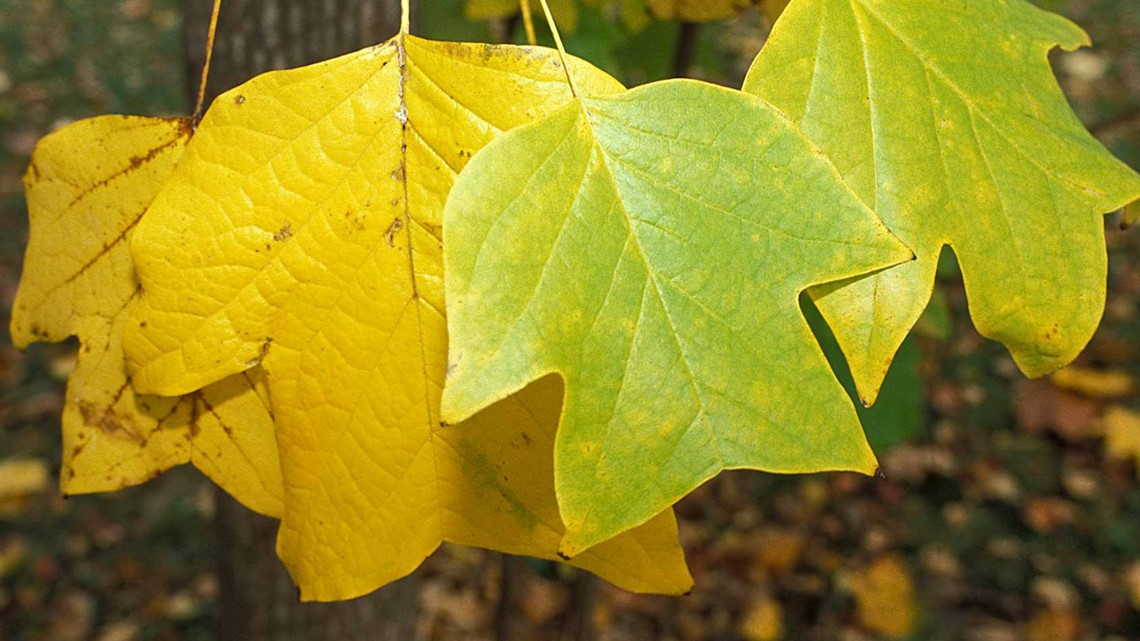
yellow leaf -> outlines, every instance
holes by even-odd
[[[850,587],[855,598],[861,623],[867,630],[894,637],[906,636],[915,630],[918,620],[918,607],[914,587],[902,559],[894,554],[878,558],[867,568],[850,578]]]
[[[647,0],[647,4],[655,15],[660,19],[692,21],[696,22],[717,20],[727,18],[748,7],[757,4],[757,0]]]
[[[280,514],[282,489],[271,418],[256,390],[259,372],[235,376],[180,399],[136,395],[127,377],[121,343],[124,322],[137,302],[139,289],[126,240],[182,154],[190,133],[184,120],[107,116],[77,122],[43,139],[35,149],[25,180],[30,222],[30,240],[11,322],[13,341],[21,347],[35,341],[57,341],[76,335],[80,342],[79,359],[69,381],[63,417],[63,464],[60,487],[66,493],[109,491],[146,481],[171,466],[191,462],[247,506],[268,515]]]
[[[1050,378],[1054,385],[1060,388],[1074,391],[1091,398],[1119,398],[1130,395],[1135,386],[1133,379],[1125,370],[1097,370],[1075,366],[1065,368],[1054,373]]]
[[[1109,458],[1116,460],[1134,459],[1137,469],[1140,470],[1140,413],[1120,406],[1113,406],[1108,408],[1102,420],[1105,438],[1106,452]]]
[[[127,350],[140,390],[168,394],[184,393],[259,364],[266,368],[287,495],[277,550],[307,599],[326,600],[356,596],[409,573],[444,540],[554,559],[563,530],[554,495],[552,443],[562,392],[548,384],[535,387],[459,425],[440,428],[439,403],[446,367],[447,340],[443,296],[441,230],[443,204],[457,173],[472,155],[499,133],[552,112],[572,99],[558,57],[547,49],[433,42],[399,35],[387,43],[309,67],[266,74],[219,97],[203,121],[182,162],[131,241],[146,294],[127,334]],[[690,584],[670,512],[573,560],[621,586],[638,591],[684,592]],[[619,83],[585,63],[570,61],[580,89],[599,94],[621,91]]]

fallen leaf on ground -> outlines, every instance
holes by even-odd
[[[1135,388],[1135,381],[1129,373],[1123,370],[1098,370],[1081,367],[1067,367],[1052,374],[1050,378],[1053,384],[1060,388],[1077,392],[1087,397],[1107,399],[1121,398],[1130,395]]]
[[[783,623],[783,612],[779,603],[770,597],[765,597],[752,601],[746,608],[740,626],[740,634],[749,641],[776,641],[783,637],[784,628]]]
[[[0,462],[0,515],[16,513],[24,506],[29,498],[44,491],[48,482],[48,467],[45,461],[38,459],[9,459]]]
[[[850,577],[849,586],[855,598],[860,623],[870,631],[894,637],[903,637],[913,632],[917,626],[919,618],[919,606],[913,584],[904,561],[899,555],[890,554],[876,559],[870,565]]]
[[[1102,427],[1104,432],[1106,453],[1109,458],[1117,460],[1133,460],[1138,470],[1140,470],[1140,413],[1122,406],[1111,406],[1106,411],[1102,419]]]

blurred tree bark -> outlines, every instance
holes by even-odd
[[[414,575],[372,594],[351,601],[332,603],[299,603],[298,592],[275,553],[277,522],[249,511],[219,490],[215,520],[218,545],[219,611],[218,639],[222,641],[409,641],[414,638],[419,592],[418,576]],[[400,0],[225,0],[222,4],[206,101],[261,72],[313,63],[386,40],[398,31]],[[212,0],[183,0],[184,42],[188,96],[192,105],[199,85]]]

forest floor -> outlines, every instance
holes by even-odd
[[[1108,303],[1102,326],[1075,366],[1062,376],[1025,381],[1001,346],[979,337],[969,321],[961,279],[952,268],[939,276],[949,317],[947,336],[920,340],[922,417],[911,439],[880,453],[886,480],[847,474],[783,476],[744,472],[725,473],[677,505],[681,536],[697,585],[685,598],[634,596],[551,562],[512,561],[482,550],[446,547],[426,562],[419,638],[424,639],[493,639],[504,566],[516,584],[510,637],[521,640],[564,639],[568,621],[583,611],[601,640],[727,641],[904,639],[1005,641],[1140,639],[1140,230],[1121,231],[1113,216],[1106,219],[1110,263]],[[52,478],[60,466],[59,424],[64,383],[73,361],[74,342],[17,350],[0,330],[0,466],[18,464],[0,477],[0,641],[212,639],[218,583],[213,573],[213,495],[209,483],[190,467],[172,470],[143,486],[108,495],[61,497]],[[0,323],[7,327],[27,233],[20,177],[38,137],[72,120],[108,112],[166,115],[185,111],[178,4],[172,0],[0,0]],[[1078,113],[1110,148],[1134,167],[1140,167],[1140,17],[1133,0],[1041,0],[1088,29],[1097,47],[1053,58],[1062,84]],[[692,73],[728,84],[738,80],[764,37],[754,13],[706,31]],[[629,58],[610,48],[614,30],[583,20],[580,48],[612,67]],[[661,67],[621,70],[634,79],[661,75]],[[439,32],[471,33],[476,27],[454,23]]]

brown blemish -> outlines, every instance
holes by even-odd
[[[149,162],[168,149],[182,142],[183,138],[190,136],[189,123],[184,119],[179,119],[179,135],[165,143],[149,150],[144,154],[132,156],[128,161],[128,165],[105,178],[94,183],[89,187],[79,192],[67,207],[72,207],[84,198],[101,188],[105,187],[118,178],[128,175],[137,170],[143,165]],[[133,227],[137,222],[137,218],[128,228]]]
[[[280,230],[273,236],[273,240],[277,242],[282,242],[292,237],[293,235],[290,221],[286,220]]]
[[[392,179],[398,182],[405,182],[406,176],[405,167],[402,161],[399,166],[393,171],[391,175]]]
[[[365,231],[364,215],[351,211],[345,211],[344,215],[346,222],[358,231]]]
[[[240,94],[236,96],[234,100],[234,104],[239,106],[243,104],[246,100],[245,96]]]
[[[255,358],[246,362],[246,367],[251,368],[259,365],[265,358],[273,341],[272,337],[266,337]]]
[[[403,219],[396,217],[384,233],[384,239],[390,248],[395,248],[395,236],[403,227]]]
[[[94,403],[82,401],[78,403],[78,408],[85,424],[98,429],[109,436],[124,437],[132,441],[140,448],[147,446],[147,439],[134,433],[110,407],[113,407],[126,388],[125,385],[118,393],[117,397],[109,405],[106,409]],[[73,456],[78,453],[73,452]]]

